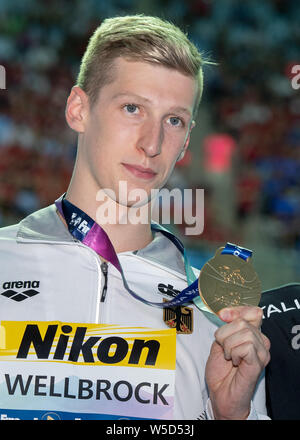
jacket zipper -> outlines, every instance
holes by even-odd
[[[107,277],[108,270],[108,266],[106,262],[102,262],[101,265],[101,270],[104,277],[104,282],[101,295],[101,300],[99,301],[103,302],[105,301],[107,290],[107,281],[108,275]]]

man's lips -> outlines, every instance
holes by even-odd
[[[132,174],[136,177],[148,180],[152,179],[157,173],[152,170],[152,169],[143,167],[138,165],[134,165],[123,163],[122,165]]]

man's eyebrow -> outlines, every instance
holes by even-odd
[[[124,92],[122,93],[118,93],[111,98],[114,100],[119,98],[126,97],[131,98],[138,99],[145,102],[151,103],[151,100],[142,96],[129,92]]]
[[[170,109],[172,110],[172,111],[176,113],[185,113],[188,117],[192,117],[192,113],[188,108],[182,107],[175,107]]]
[[[151,103],[152,101],[149,99],[137,94],[129,92],[124,92],[122,93],[118,93],[112,97],[113,100],[125,97],[136,99],[143,101],[147,103]],[[187,108],[179,106],[180,107],[171,107],[169,111],[171,112],[178,113],[182,113],[186,114],[187,117],[192,117],[192,111]]]

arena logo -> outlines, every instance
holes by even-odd
[[[35,290],[38,289],[40,285],[40,281],[12,281],[4,282],[2,286],[5,291],[0,294],[3,296],[11,299],[15,301],[20,302],[39,294],[39,291]],[[22,289],[22,293],[18,290]],[[23,289],[28,289],[24,291]]]
[[[149,223],[149,217],[154,221],[166,225],[173,223],[179,225],[185,225],[184,231],[186,235],[199,235],[203,232],[204,226],[204,189],[183,189],[175,188],[171,190],[166,188],[160,189],[152,189],[149,194],[146,190],[139,188],[132,189],[128,191],[127,181],[120,181],[117,195],[110,189],[99,190],[96,196],[96,200],[101,202],[96,211],[96,221],[100,224],[145,224]]]
[[[3,65],[0,65],[0,89],[6,89],[6,71]]]

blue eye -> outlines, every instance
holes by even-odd
[[[171,117],[169,118],[170,124],[173,126],[177,126],[175,127],[182,125],[183,125],[183,123],[181,119],[177,117]]]
[[[123,107],[127,110],[128,113],[135,113],[138,108],[136,105],[132,104],[128,104]]]

